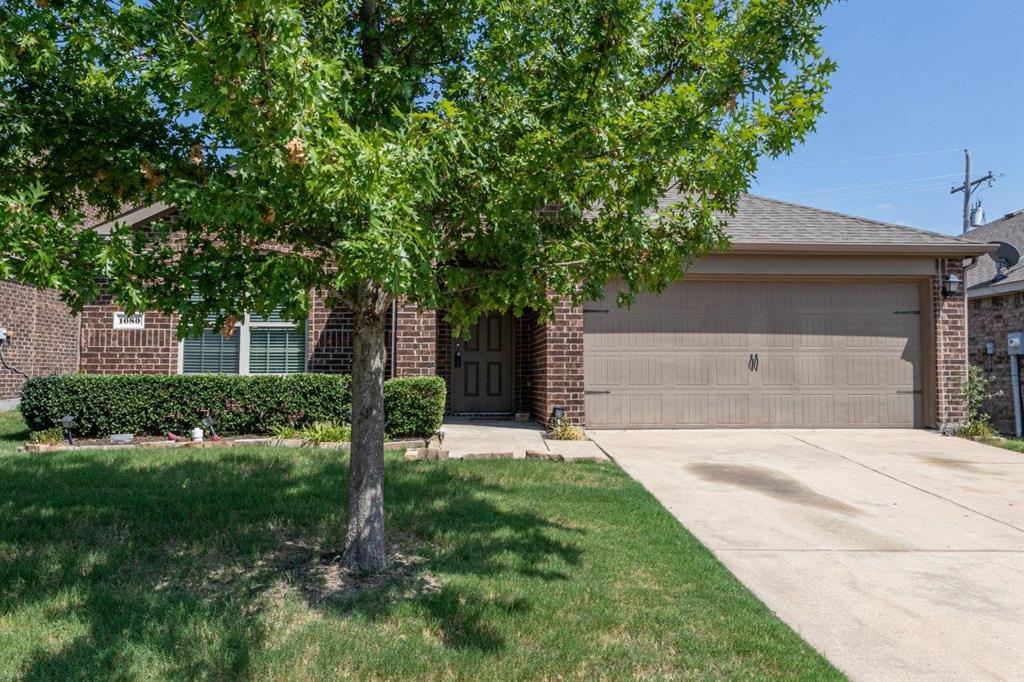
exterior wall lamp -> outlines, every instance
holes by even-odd
[[[943,283],[942,290],[942,295],[945,297],[958,295],[961,291],[962,281],[955,273],[949,273],[946,277]]]

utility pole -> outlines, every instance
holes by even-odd
[[[995,178],[991,171],[981,178],[971,181],[971,154],[969,149],[964,149],[965,159],[965,176],[964,183],[960,186],[951,188],[950,192],[951,194],[962,191],[964,192],[963,205],[963,233],[965,234],[971,228],[970,217],[971,210],[970,201],[972,195],[979,185],[987,181],[990,187]]]

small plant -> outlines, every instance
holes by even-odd
[[[322,443],[337,442],[345,442],[350,440],[351,436],[351,429],[349,425],[325,421],[317,421],[303,428],[300,434],[306,444],[314,445]]]
[[[300,436],[300,431],[293,426],[287,425],[273,425],[270,429],[271,434],[278,439],[292,439]]]
[[[990,416],[982,409],[985,401],[1002,395],[1002,391],[990,392],[989,387],[991,380],[979,366],[971,364],[968,368],[968,378],[963,387],[963,394],[967,404],[967,420],[957,431],[957,435],[966,438],[991,437],[997,435],[990,423]]]
[[[65,441],[63,432],[61,428],[56,426],[44,430],[36,431],[31,433],[29,439],[29,443],[36,444],[55,445],[63,443]]]
[[[552,440],[561,440],[574,441],[585,440],[586,437],[583,429],[573,424],[566,417],[556,418],[548,432],[547,437]]]

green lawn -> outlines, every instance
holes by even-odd
[[[613,465],[497,461],[408,463],[390,456],[386,474],[389,530],[404,558],[387,580],[354,580],[328,560],[342,542],[346,461],[335,451],[257,448],[152,450],[26,455],[13,450],[28,435],[16,414],[0,414],[0,679],[509,679],[744,678],[828,679],[842,676],[762,605],[638,485]]]
[[[999,447],[1017,452],[1024,452],[1024,439],[1011,438],[996,436],[995,437],[979,438],[978,441],[988,445]]]

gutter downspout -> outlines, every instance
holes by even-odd
[[[1013,393],[1013,398],[1015,422],[1015,434],[1019,439],[1024,433],[1024,417],[1022,417],[1022,402],[1020,381],[1019,356],[1015,355],[1011,355],[1011,381]]]

